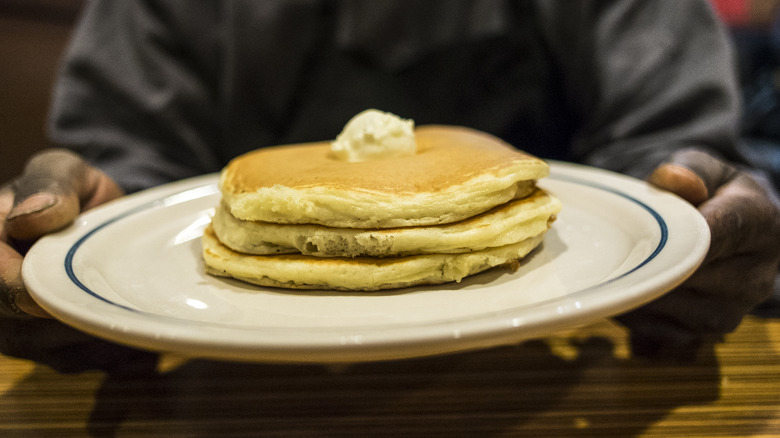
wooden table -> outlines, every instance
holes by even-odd
[[[98,372],[60,374],[40,364],[0,356],[0,437],[57,437],[108,436],[131,437],[232,437],[236,436],[283,437],[399,436],[404,437],[573,437],[780,437],[780,319],[749,318],[724,342],[692,363],[650,362],[629,357],[625,330],[607,321],[540,340],[502,348],[421,359],[344,366],[244,364],[163,357],[155,370],[119,378]]]

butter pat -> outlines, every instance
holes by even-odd
[[[372,109],[368,109],[356,115],[347,123],[342,131],[331,145],[331,152],[339,160],[351,162],[367,161],[395,157],[415,155],[417,146],[414,134],[414,124],[412,120],[403,119],[393,114]]]

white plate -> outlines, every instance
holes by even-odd
[[[708,226],[696,210],[682,200],[635,179],[587,167],[553,162],[551,175],[540,184],[561,199],[564,208],[539,249],[532,253],[516,272],[500,268],[452,284],[375,293],[300,292],[258,287],[205,275],[200,255],[200,237],[219,199],[216,174],[182,181],[129,196],[84,214],[67,230],[41,239],[27,254],[23,267],[24,280],[37,301],[57,319],[94,335],[129,345],[199,357],[253,361],[342,362],[394,359],[481,348],[522,341],[610,316],[638,306],[674,288],[699,265],[709,246]]]

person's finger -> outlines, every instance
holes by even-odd
[[[38,155],[30,161],[20,178],[15,181],[12,188],[15,194],[13,206],[5,219],[5,230],[10,237],[20,240],[33,240],[45,234],[61,229],[70,223],[83,210],[123,195],[121,189],[106,175],[89,165],[75,154],[62,150],[52,150]]]
[[[22,255],[17,252],[9,245],[4,242],[0,242],[0,314],[11,315],[17,315],[23,312],[30,315],[41,317],[49,317],[49,314],[39,306],[29,294],[21,278],[21,268],[23,259]]]
[[[762,187],[747,174],[739,174],[717,190],[717,195],[701,205],[699,210],[709,224],[711,235],[711,246],[706,260],[716,260],[739,254],[754,253],[764,257],[777,258],[780,245],[780,213],[770,199],[763,191]]]
[[[777,274],[777,261],[757,254],[746,254],[713,261],[704,265],[683,284],[688,288],[703,297],[711,297],[720,304],[721,309],[715,313],[721,318],[720,329],[712,327],[724,333],[729,332],[735,328],[728,320],[735,321],[735,317],[742,317],[758,304],[769,298],[774,290],[774,281]],[[693,321],[697,315],[686,318]]]
[[[739,174],[736,168],[700,150],[694,149],[684,149],[673,154],[668,161],[660,165],[647,179],[652,184],[670,191],[682,197],[695,206],[698,206],[715,195],[718,189]]]
[[[654,170],[648,178],[647,181],[652,184],[675,194],[681,197],[693,205],[697,206],[706,201],[709,197],[709,193],[706,185],[702,179],[690,169],[681,165],[670,163],[664,163]]]
[[[7,184],[0,189],[0,314],[11,315],[17,315],[23,312],[35,316],[46,317],[50,316],[34,300],[27,291],[23,283],[21,276],[22,255],[10,245],[5,228],[5,220],[13,207],[14,197],[13,192]]]
[[[8,236],[5,227],[5,221],[13,206],[14,194],[9,184],[4,186],[0,187],[0,241],[7,242],[8,240]]]
[[[6,231],[10,237],[19,240],[33,240],[45,234],[62,228],[71,222],[78,214],[80,210],[78,191],[85,172],[85,164],[80,160],[67,153],[55,151],[40,154],[31,159],[21,176],[13,183],[14,203],[5,220]]]

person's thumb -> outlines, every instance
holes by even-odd
[[[649,183],[678,195],[695,206],[699,206],[715,194],[719,187],[727,183],[738,174],[737,169],[722,161],[702,151],[694,149],[684,149],[673,154],[668,161],[658,166],[647,179]]]
[[[103,173],[92,167],[75,154],[62,150],[50,150],[37,155],[28,163],[23,173],[13,184],[14,204],[5,220],[5,230],[10,237],[23,241],[34,240],[46,234],[62,229],[73,221],[80,212],[87,208],[121,196],[122,192],[114,182]]]

